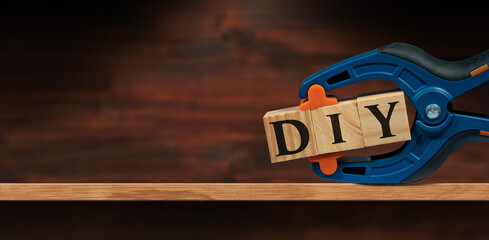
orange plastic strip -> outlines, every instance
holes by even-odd
[[[321,85],[315,84],[308,89],[308,98],[301,100],[300,109],[301,111],[306,110],[310,110],[325,106],[333,105],[338,104],[337,98],[333,97],[328,97],[325,92],[324,88]],[[318,162],[321,170],[325,175],[330,175],[336,172],[337,168],[337,158],[338,158],[344,155],[344,152],[336,152],[334,153],[330,153],[314,156],[307,158],[312,162]]]
[[[489,66],[486,64],[470,72],[470,74],[472,77],[485,71],[489,69]]]
[[[481,129],[480,134],[480,135],[485,136],[489,136],[489,132],[485,131],[482,131]]]

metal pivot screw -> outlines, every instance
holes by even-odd
[[[429,119],[434,120],[438,118],[441,114],[441,108],[436,104],[429,104],[426,109],[425,113],[426,115]]]

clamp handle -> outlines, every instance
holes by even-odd
[[[484,70],[488,69],[487,63],[489,62],[489,49],[475,56],[459,61],[446,61],[434,57],[425,51],[415,46],[404,43],[393,43],[377,49],[379,53],[391,55],[405,60],[420,66],[439,78],[451,81],[456,81],[465,79],[476,75]]]

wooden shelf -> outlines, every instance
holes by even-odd
[[[227,200],[260,201],[264,200],[283,201],[317,200],[350,201],[357,201],[422,200],[463,200],[467,201],[480,200],[489,201],[489,183],[456,183],[428,184],[393,185],[365,185],[342,183],[241,183],[234,184],[228,183],[101,183],[21,183],[7,184],[0,184],[0,200],[61,200],[65,201],[80,200],[93,200],[97,201],[104,200],[156,200],[160,201],[199,200]]]

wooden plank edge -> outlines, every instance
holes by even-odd
[[[489,201],[489,183],[449,183],[427,184],[391,185],[366,185],[343,183],[215,183],[5,183],[0,185],[0,201],[40,201],[44,200],[55,201],[123,201],[130,200],[179,201],[183,200],[198,201],[320,201],[429,201],[433,200],[440,201]]]

